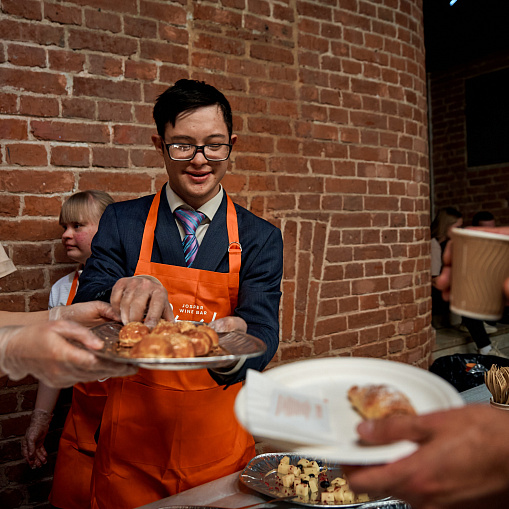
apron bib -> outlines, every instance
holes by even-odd
[[[79,383],[74,386],[71,407],[68,413],[60,440],[54,474],[52,489],[49,499],[52,505],[62,509],[89,509],[91,496],[90,487],[94,456],[96,449],[94,435],[100,423],[107,396],[107,382],[97,382]],[[69,306],[75,297],[78,282],[79,272],[76,270],[67,302]]]
[[[111,380],[94,467],[92,482],[92,507],[105,509],[138,507],[202,484],[242,469],[255,454],[253,438],[236,421],[233,408],[241,383],[226,388],[217,385],[206,370],[162,371],[140,369],[136,375]],[[231,315],[237,304],[241,255],[236,214],[233,202],[227,196],[227,223],[229,242],[229,274],[150,262],[161,191],[154,198],[145,226],[139,260],[135,273],[155,276],[167,289],[174,314],[179,319],[208,322],[215,319]]]

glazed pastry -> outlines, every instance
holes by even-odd
[[[119,333],[119,346],[126,348],[130,348],[142,340],[146,335],[150,333],[149,328],[141,322],[131,322],[122,327]]]
[[[216,331],[205,325],[182,321],[172,322],[161,319],[151,332],[142,322],[132,322],[124,326],[119,333],[119,346],[123,347],[127,346],[132,347],[131,358],[189,358],[205,356],[209,354],[213,348],[218,345],[219,339]]]
[[[379,419],[395,415],[416,415],[415,410],[409,400],[404,394],[397,390],[384,385],[368,385],[363,387],[355,386],[351,387],[348,392],[348,397],[354,409],[365,419]]]

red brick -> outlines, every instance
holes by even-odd
[[[29,22],[18,21],[13,19],[5,18],[0,20],[0,31],[3,40],[21,41],[32,42],[42,45],[54,45],[64,47],[65,36],[63,28],[40,24],[33,24]],[[9,0],[21,6],[22,4],[14,0]]]
[[[131,164],[136,167],[157,168],[164,168],[163,158],[155,149],[147,148],[145,149],[138,150],[136,149],[131,149],[130,152]]]
[[[280,136],[286,136],[292,134],[292,130],[291,126],[289,122],[285,120],[277,120],[264,117],[262,118],[251,118],[248,123],[249,130],[252,132],[259,133],[272,134]]]
[[[92,165],[95,167],[126,168],[128,167],[128,151],[124,149],[112,147],[92,147]]]
[[[138,17],[134,17],[124,16],[124,30],[125,34],[130,35],[135,37],[144,38],[157,39],[157,22],[150,20],[142,19]]]
[[[42,15],[41,2],[36,0],[25,0],[21,2],[14,0],[2,0],[2,11],[3,13],[21,17],[26,19],[33,20],[42,20]]]
[[[14,195],[0,195],[0,216],[7,217],[15,217],[19,214],[21,201],[20,196]]]
[[[140,57],[147,60],[157,60],[171,63],[172,64],[187,64],[188,60],[188,48],[184,46],[180,46],[156,41],[141,40],[140,43],[141,48]]]
[[[245,54],[245,45],[240,41],[233,39],[206,34],[201,34],[195,42],[195,47],[200,49],[209,50],[220,53],[224,53],[230,56],[240,56]]]
[[[49,65],[51,69],[67,72],[79,72],[83,70],[85,61],[85,55],[71,51],[61,50],[48,50],[48,55]]]
[[[54,146],[51,150],[51,164],[57,166],[82,167],[87,167],[90,165],[89,160],[89,147],[60,146]]]
[[[226,61],[223,56],[213,55],[202,53],[195,52],[192,56],[191,65],[198,68],[207,70],[216,71],[224,71],[226,66]]]
[[[123,144],[148,145],[152,145],[151,136],[157,132],[155,127],[145,127],[129,125],[115,125],[113,128],[113,142],[116,144]]]
[[[109,141],[109,131],[106,126],[99,124],[83,124],[59,121],[32,121],[31,125],[33,136],[39,139],[60,141],[89,142],[105,143]]]
[[[3,239],[10,241],[44,241],[57,238],[61,235],[61,228],[54,219],[47,220],[36,218],[38,219],[25,219],[0,223],[0,234]],[[17,286],[10,285],[11,291],[32,290],[38,290],[44,286],[44,277],[40,269],[36,270],[25,269],[20,273],[21,281],[17,281]]]
[[[61,95],[65,93],[66,79],[63,75],[41,71],[37,72],[26,70],[8,68],[4,68],[0,74],[0,86],[7,87],[11,87],[36,93]]]
[[[85,25],[89,28],[103,30],[105,30],[116,33],[120,32],[122,26],[121,17],[120,15],[102,11],[101,9],[94,10],[87,9],[85,11]]]
[[[7,58],[10,63],[16,66],[39,67],[46,67],[46,52],[43,48],[32,46],[25,46],[17,44],[10,44],[7,48]]]
[[[24,199],[24,203],[23,216],[39,216],[43,215],[49,217],[53,216],[58,223],[58,217],[60,213],[62,203],[62,199],[59,197],[37,196],[31,196],[27,195]],[[24,265],[36,265],[42,263],[42,258],[47,257],[49,262],[51,260],[50,256],[51,252],[50,245],[46,246],[47,252],[45,251],[45,247],[42,245],[38,245],[37,250],[41,255],[41,259],[34,261],[33,253],[26,251],[22,256],[20,253],[16,263],[20,263]],[[42,215],[41,211],[44,211]]]
[[[117,58],[100,55],[95,55],[91,54],[93,55],[89,55],[89,73],[94,74],[115,77],[121,76],[123,73],[123,63],[121,59]]]
[[[222,26],[230,26],[236,28],[242,25],[242,14],[228,10],[205,5],[199,4],[195,4],[195,7],[193,15],[195,20],[204,20],[208,22],[212,22],[217,23]]]
[[[0,190],[15,193],[48,193],[69,192],[73,187],[74,181],[74,177],[71,172],[51,171],[8,170],[10,171],[0,171]]]
[[[82,21],[82,12],[79,8],[71,6],[65,6],[60,3],[51,3],[45,0],[44,5],[44,15],[47,20],[54,22],[64,24],[68,24],[81,25]]]
[[[136,123],[140,124],[144,124],[152,126],[154,124],[153,115],[153,105],[134,105],[134,116]]]
[[[244,23],[246,30],[257,33],[262,34],[257,40],[265,40],[268,38],[264,35],[268,33],[278,40],[283,41],[285,45],[289,45],[293,46],[294,28],[285,23],[282,23],[265,18],[251,15],[244,15],[245,22]],[[248,40],[252,38],[252,35],[247,35]],[[235,31],[230,34],[234,36]]]
[[[97,119],[102,121],[125,122],[130,122],[133,120],[132,113],[132,109],[131,104],[127,103],[119,102],[99,101],[97,109],[98,111],[97,115]]]
[[[75,117],[80,118],[95,119],[96,115],[96,102],[92,100],[86,99],[82,97],[75,97],[71,98],[62,98],[62,116],[65,118],[71,118]]]
[[[137,13],[137,0],[68,0],[71,2],[80,5],[92,8],[95,8],[99,11],[111,11],[127,13]]]
[[[56,117],[59,113],[59,106],[58,101],[56,98],[22,95],[20,98],[20,113],[23,114],[36,117],[38,116],[45,117]]]
[[[13,114],[17,113],[17,97],[15,94],[7,93],[0,93],[0,114]]]
[[[172,24],[166,24],[162,22],[159,22],[159,35],[160,39],[184,45],[188,44],[189,39],[189,35],[188,31],[184,28],[179,28]]]
[[[47,166],[48,161],[46,149],[43,145],[31,144],[10,144],[5,146],[6,154],[6,160],[7,164],[13,164],[23,166]]]
[[[27,139],[27,122],[24,120],[4,118],[0,123],[0,139],[5,140],[22,140]]]
[[[85,96],[100,97],[117,100],[138,101],[141,99],[141,95],[140,84],[126,81],[113,81],[99,78],[81,77],[75,77],[73,81],[74,83],[74,94],[78,96]]]
[[[131,60],[127,60],[125,63],[125,77],[128,78],[144,80],[151,81],[155,80],[157,73],[157,68],[155,64],[148,62],[135,61]]]
[[[95,171],[85,172],[80,175],[79,185],[80,189],[101,189],[110,192],[128,192],[135,193],[137,197],[151,193],[151,178],[149,174],[145,173],[123,173],[117,170],[109,172],[94,170]]]
[[[87,30],[70,28],[69,33],[69,48],[76,50],[83,50],[83,49],[117,54],[127,56],[134,54],[137,50],[137,45],[136,41],[130,38],[117,35],[114,36],[93,30]]]
[[[264,60],[273,62],[277,62],[281,64],[288,65],[294,65],[294,57],[292,51],[270,45],[251,45],[250,52],[250,56],[255,59]]]
[[[184,7],[177,2],[173,1],[163,3],[146,0],[140,0],[140,13],[142,16],[152,18],[158,21],[162,21],[177,25],[186,25],[186,11]]]

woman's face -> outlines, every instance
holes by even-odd
[[[463,219],[461,218],[459,218],[456,222],[449,227],[447,231],[447,238],[450,239],[451,237],[451,230],[454,228],[461,228],[463,224]]]
[[[64,229],[62,236],[62,242],[67,251],[67,255],[70,259],[78,262],[84,264],[91,254],[91,242],[98,228],[98,223],[94,221],[87,222],[85,221],[82,223],[66,223],[61,225]]]

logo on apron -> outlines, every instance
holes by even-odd
[[[214,321],[217,315],[217,312],[210,312],[202,305],[191,303],[182,303],[175,307],[170,301],[170,306],[174,314],[175,320],[194,321],[198,321],[209,322]]]

